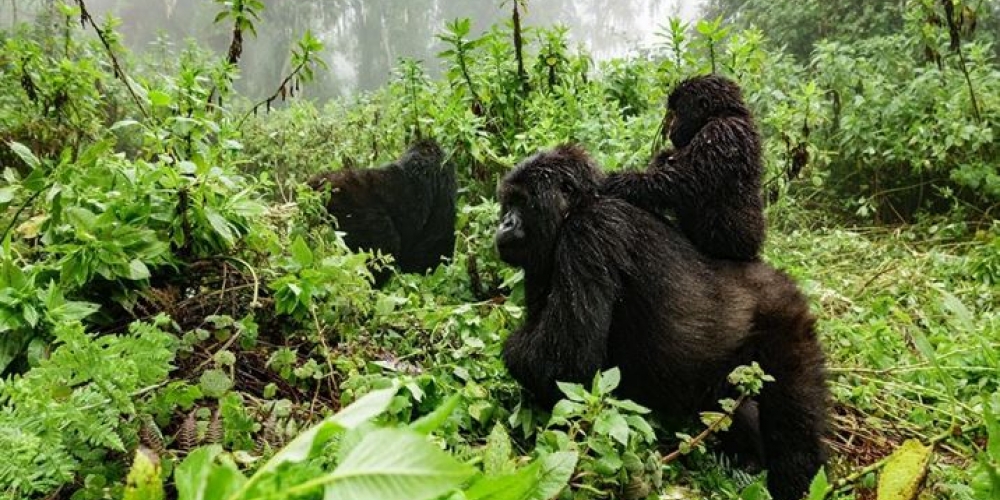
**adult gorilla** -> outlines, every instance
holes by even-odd
[[[694,417],[698,411],[717,409],[717,399],[733,396],[725,378],[734,367],[756,361],[777,381],[766,384],[758,397],[735,415],[734,428],[744,428],[748,438],[759,446],[760,459],[769,470],[768,486],[775,500],[798,500],[826,459],[820,439],[825,428],[826,396],[823,355],[813,329],[814,320],[802,295],[787,276],[760,262],[715,261],[702,256],[679,231],[663,219],[618,199],[600,196],[601,173],[581,148],[565,146],[527,158],[504,179],[498,192],[503,212],[495,241],[502,260],[525,269],[527,319],[524,325],[507,339],[503,354],[508,370],[546,406],[559,398],[556,381],[588,383],[597,371],[618,365],[622,374],[620,394],[671,417]]]
[[[393,255],[402,272],[424,272],[452,255],[454,248],[457,187],[454,164],[444,161],[444,155],[437,143],[431,140],[422,140],[414,143],[398,160],[376,169],[345,169],[318,175],[308,182],[313,189],[331,193],[326,210],[337,219],[338,228],[346,233],[345,242],[352,250],[376,250]],[[375,286],[381,286],[389,277],[388,271],[375,272]]]

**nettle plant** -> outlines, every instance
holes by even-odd
[[[247,476],[240,469],[235,456],[214,445],[194,450],[177,468],[174,476],[178,500],[245,500],[322,494],[323,498],[378,498],[384,500],[428,500],[443,497],[468,500],[481,500],[501,498],[551,498],[564,488],[576,464],[576,454],[568,451],[547,454],[515,470],[510,459],[511,446],[496,432],[487,447],[485,472],[458,460],[428,439],[460,405],[461,397],[452,396],[431,413],[405,426],[381,427],[373,423],[390,408],[399,386],[370,392],[336,414],[305,431]],[[158,468],[144,465],[145,461],[138,457],[125,494],[134,494],[141,489],[151,498],[163,498],[164,490]]]
[[[655,448],[656,434],[645,417],[650,410],[633,402],[614,398],[611,393],[620,384],[620,372],[616,367],[596,375],[590,391],[580,384],[559,383],[559,388],[567,396],[554,406],[549,421],[537,438],[537,449],[542,451],[573,450],[580,454],[580,462],[572,480],[573,485],[584,498],[623,494],[628,498],[646,498],[662,487],[663,481],[659,452]]]

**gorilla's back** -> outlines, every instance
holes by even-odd
[[[617,232],[631,240],[615,246],[621,264],[623,289],[614,311],[609,339],[609,366],[619,366],[623,374],[621,392],[641,403],[668,414],[684,414],[694,410],[716,391],[714,384],[736,366],[733,359],[751,333],[755,302],[745,287],[735,283],[735,277],[718,272],[713,261],[703,256],[675,225],[667,220],[618,200],[606,200],[617,205],[613,211],[597,206],[595,215],[617,212],[627,217],[628,229]]]

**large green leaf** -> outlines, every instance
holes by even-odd
[[[459,486],[475,472],[473,468],[456,460],[431,443],[421,434],[406,429],[380,429],[368,434],[353,449],[334,472],[315,481],[326,485],[324,499],[329,500],[419,500],[436,498]]]
[[[427,435],[436,430],[444,424],[458,406],[461,400],[460,394],[455,394],[439,406],[431,413],[410,424],[410,429],[422,434]]]
[[[513,448],[508,434],[502,424],[497,422],[487,439],[484,455],[483,462],[484,469],[487,474],[499,474],[504,472],[508,472],[512,468],[510,459]]]
[[[191,452],[176,469],[174,478],[179,500],[204,500],[208,479],[212,472],[214,458],[222,452],[222,448],[216,445],[199,448]]]
[[[533,500],[549,500],[557,495],[566,485],[574,472],[578,458],[577,452],[564,451],[547,455],[541,459],[541,469],[537,486],[529,498]]]
[[[41,162],[28,147],[21,143],[12,141],[9,144],[10,149],[26,164],[33,169],[39,168]]]
[[[541,469],[541,460],[536,460],[531,464],[515,472],[498,476],[482,478],[474,483],[465,493],[466,500],[526,500],[532,497],[538,485],[539,474]]]
[[[261,467],[255,477],[259,476],[263,473],[269,471],[286,462],[299,462],[307,458],[315,450],[322,446],[335,434],[344,430],[354,428],[380,414],[386,410],[398,388],[394,388],[378,390],[370,392],[339,412],[302,433],[271,458],[265,465]]]

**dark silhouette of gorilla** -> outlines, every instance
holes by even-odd
[[[711,75],[692,78],[679,83],[668,98],[669,136],[676,150],[661,151],[652,160],[646,172],[625,172],[610,175],[603,190],[607,194],[621,198],[639,207],[658,213],[668,209],[676,216],[681,229],[700,251],[713,258],[747,261],[756,259],[765,238],[766,223],[761,192],[762,159],[760,137],[750,112],[743,101],[740,89],[735,83],[721,76]]]
[[[395,161],[376,169],[346,169],[317,175],[308,182],[314,190],[331,193],[326,210],[337,219],[339,229],[346,232],[345,241],[352,250],[376,250],[393,255],[400,270],[404,272],[424,272],[452,255],[455,241],[454,227],[455,223],[457,189],[454,164],[445,161],[441,148],[433,140],[421,140],[412,144],[402,157]],[[384,270],[375,273],[375,286],[382,286],[391,274]]]
[[[735,367],[755,361],[777,381],[766,384],[759,395],[734,414],[734,428],[753,435],[744,438],[760,450],[759,462],[769,469],[768,486],[775,500],[798,500],[826,459],[821,440],[825,428],[827,395],[823,354],[813,329],[814,319],[793,280],[764,263],[706,259],[669,221],[615,198],[598,193],[604,177],[581,148],[565,145],[528,158],[507,175],[497,190],[503,214],[494,240],[502,261],[524,269],[527,315],[524,325],[506,339],[502,357],[511,374],[543,404],[551,405],[560,397],[555,381],[589,383],[597,371],[616,366],[622,371],[620,393],[671,418],[694,417],[699,411],[718,409],[717,399],[734,396],[726,377]]]

